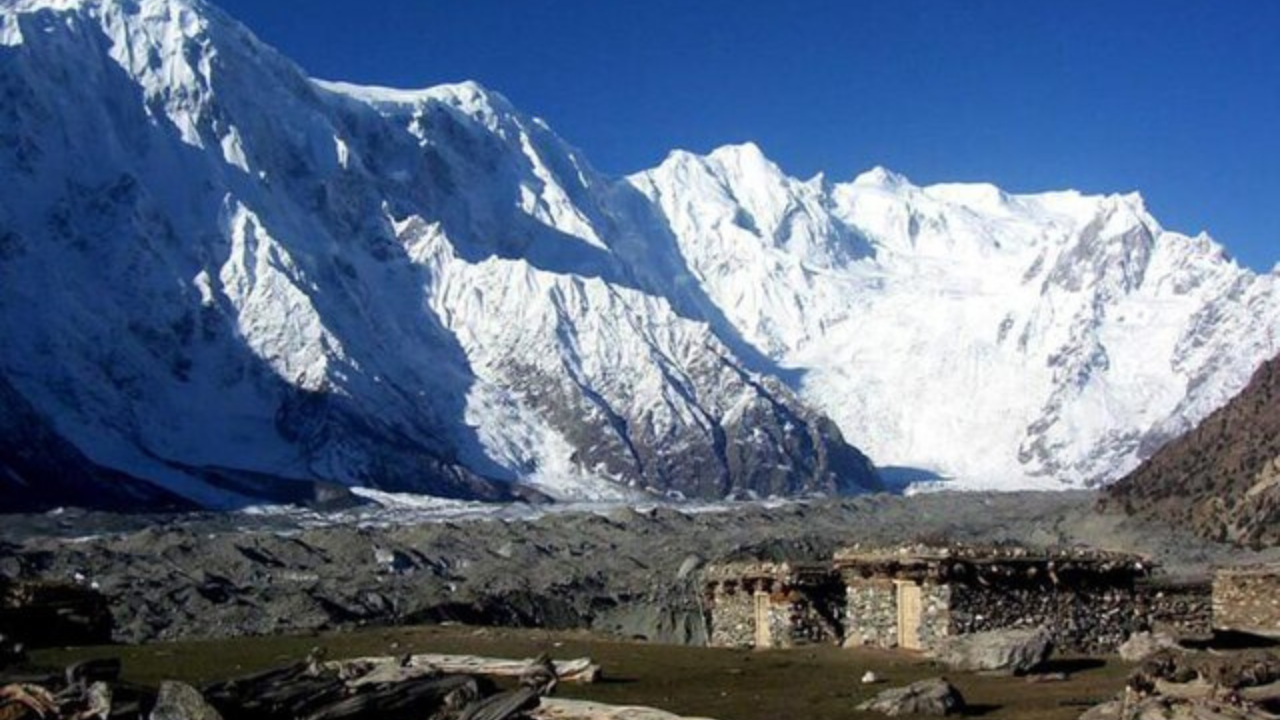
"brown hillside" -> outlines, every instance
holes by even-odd
[[[1262,365],[1244,391],[1188,434],[1168,444],[1142,466],[1109,488],[1101,504],[1106,509],[1115,509],[1188,527],[1206,538],[1255,546],[1280,545],[1280,357]]]

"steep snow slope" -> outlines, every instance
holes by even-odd
[[[675,152],[659,168],[630,177],[628,181],[661,208],[695,277],[734,327],[781,366],[796,371],[802,396],[825,411],[882,466],[906,466],[952,478],[967,488],[1062,487],[1106,482],[1122,474],[1168,439],[1184,431],[1244,386],[1256,365],[1276,352],[1280,315],[1277,275],[1257,276],[1237,265],[1206,235],[1192,238],[1162,229],[1137,195],[1094,197],[1068,192],[1015,196],[982,184],[921,187],[879,167],[845,184],[790,179],[753,145],[724,147],[705,157]]]
[[[198,0],[20,0],[0,8],[0,179],[0,374],[6,382],[6,415],[38,419],[78,461],[151,483],[198,505],[227,506],[279,495],[279,486],[329,481],[497,501],[523,495],[528,484],[560,497],[617,497],[637,490],[715,496],[737,493],[847,492],[878,486],[874,470],[829,421],[805,407],[699,298],[684,291],[666,296],[658,260],[636,272],[645,243],[618,223],[647,214],[544,126],[473,83],[410,93],[314,82],[232,20]],[[17,477],[23,487],[48,485],[47,478]],[[30,467],[5,461],[10,476]]]

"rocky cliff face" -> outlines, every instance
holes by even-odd
[[[1168,444],[1140,467],[1108,489],[1103,506],[1188,528],[1209,539],[1256,546],[1280,546],[1280,358],[1263,364],[1243,392],[1183,437]]]
[[[408,92],[313,80],[216,8],[199,0],[18,0],[0,7],[0,369],[9,416],[30,418],[89,468],[137,480],[187,504],[233,507],[331,482],[494,501],[533,497],[617,499],[652,493],[704,497],[856,492],[881,486],[863,447],[880,463],[950,478],[964,488],[1070,487],[1110,482],[1240,390],[1257,363],[1280,352],[1280,280],[1241,269],[1208,236],[1188,237],[1161,228],[1137,196],[1011,195],[989,185],[918,186],[879,167],[847,183],[791,179],[752,145],[726,147],[704,156],[677,151],[655,169],[624,178],[604,177],[544,123],[473,82]],[[43,489],[57,473],[7,461],[7,483]],[[85,501],[47,493],[41,502]]]
[[[649,492],[719,497],[731,493],[851,492],[879,486],[870,463],[792,392],[736,355],[701,318],[636,281],[608,244],[619,233],[608,203],[614,188],[539,121],[520,114],[499,96],[469,83],[410,94],[316,82],[206,3],[181,0],[24,2],[0,9],[0,320],[6,412],[36,419],[90,467],[140,479],[189,504],[232,507],[276,496],[274,485],[332,481],[446,496],[503,500],[540,492],[558,497],[616,497]],[[11,461],[7,481],[46,492],[42,502],[98,504],[94,495],[52,493],[58,473]]]

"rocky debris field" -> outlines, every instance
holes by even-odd
[[[1176,576],[1203,575],[1212,564],[1263,560],[1268,556],[1204,541],[1134,519],[1094,512],[1095,496],[1088,493],[1016,493],[1012,494],[936,494],[907,497],[884,495],[777,505],[745,504],[715,511],[689,512],[670,506],[551,513],[522,519],[503,517],[411,522],[400,516],[395,525],[364,521],[315,526],[315,518],[247,514],[137,517],[71,513],[8,517],[0,530],[0,578],[70,582],[101,591],[110,602],[116,640],[128,641],[289,633],[357,626],[457,621],[471,624],[589,629],[607,634],[675,643],[704,642],[700,571],[708,562],[746,557],[826,560],[841,544],[945,540],[1090,546],[1148,554]]]

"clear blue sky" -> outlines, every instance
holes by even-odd
[[[1268,271],[1280,258],[1280,2],[1154,1],[917,0],[762,2],[728,0],[213,0],[318,77],[409,88],[470,78],[501,92],[526,112],[543,117],[605,173],[620,174],[655,165],[674,147],[703,152],[728,142],[755,141],[789,173],[807,177],[822,169],[837,180],[882,163],[920,183],[957,180],[993,182],[1015,192],[1072,187],[1091,192],[1140,190],[1166,227],[1193,234],[1205,228],[1244,263]]]

